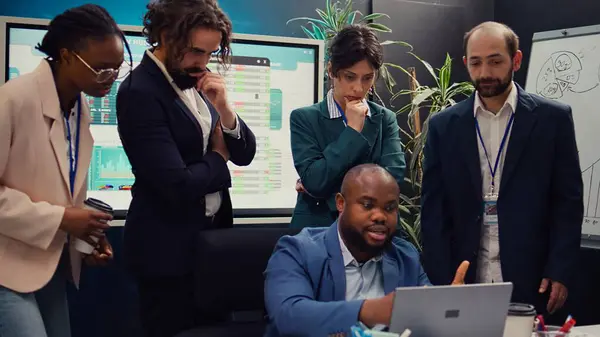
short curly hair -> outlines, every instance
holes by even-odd
[[[228,63],[231,53],[230,47],[232,32],[232,24],[229,18],[218,5],[215,0],[153,0],[147,6],[148,10],[144,16],[143,21],[144,26],[143,33],[148,43],[154,47],[161,47],[161,37],[164,33],[166,40],[172,42],[173,49],[170,53],[177,59],[183,58],[183,52],[185,48],[189,47],[191,31],[197,28],[206,28],[215,30],[221,32],[222,38],[218,55],[218,59],[221,64]]]

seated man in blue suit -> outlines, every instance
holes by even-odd
[[[286,236],[280,239],[268,264],[265,274],[265,298],[269,321],[266,337],[287,336],[327,336],[334,333],[344,332],[349,333],[351,326],[360,321],[370,327],[380,324],[389,325],[395,288],[407,286],[428,286],[430,282],[420,263],[418,251],[408,241],[392,236],[396,230],[397,220],[399,187],[393,176],[383,168],[375,164],[363,164],[350,169],[342,181],[341,192],[336,197],[336,203],[339,214],[339,219],[328,228],[305,228],[297,236]],[[453,284],[462,284],[469,262],[465,261],[459,267]]]

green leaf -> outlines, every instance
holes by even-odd
[[[411,213],[411,212],[406,206],[402,205],[398,205],[398,207],[400,211],[410,215]]]
[[[414,205],[411,199],[407,196],[403,194],[400,194],[399,196],[400,200],[409,205],[412,207],[414,207]]]
[[[312,22],[309,22],[310,26],[311,24],[313,28],[313,33],[316,39],[323,40],[325,40],[325,35],[322,29],[317,25]]]
[[[369,21],[373,21],[378,19],[384,17],[390,18],[389,15],[382,13],[373,13],[360,18],[361,19],[357,22],[360,23],[364,23]]]
[[[356,15],[360,12],[357,10],[355,11],[353,11],[349,16],[347,22],[348,25],[352,25],[353,24],[356,17]]]
[[[325,23],[323,26],[328,29],[334,30],[334,32],[336,28],[332,17],[330,16],[322,10],[320,9],[316,9],[316,11],[323,20]]]
[[[352,10],[352,0],[347,0],[345,4],[344,5],[343,9],[340,9],[336,7],[335,15],[338,17],[334,18],[334,19],[336,31],[341,31],[347,24],[349,17],[353,11]],[[338,4],[340,3],[336,3],[336,5]]]
[[[428,87],[426,87],[420,86],[422,87],[418,87],[414,90],[405,89],[401,90],[396,93],[391,97],[390,101],[394,101],[395,100],[401,96],[410,95],[417,95],[424,91],[428,89]]]
[[[325,14],[329,19],[332,15],[332,8],[331,0],[326,0],[325,6],[326,12]]]
[[[447,91],[446,97],[448,98],[452,98],[458,95],[461,95],[470,96],[475,90],[474,86],[469,82],[462,82],[458,83],[455,83],[452,85],[450,87]]]
[[[451,64],[451,59],[449,59],[449,55],[447,54],[446,60],[444,64],[440,70],[439,71],[439,82],[440,90],[442,94],[442,100],[446,99],[445,98],[446,89],[449,87],[450,78]]]
[[[302,26],[301,27],[304,32],[308,37],[313,39],[317,39],[318,38],[314,35],[315,34],[306,28],[307,27]]]
[[[409,52],[409,53],[422,63],[431,75],[435,80],[437,85],[439,86],[439,79],[435,72],[433,68],[428,62],[423,60],[420,58],[415,54],[411,52]]]
[[[413,148],[413,154],[410,161],[409,166],[410,170],[413,171],[417,168],[417,164],[419,159],[419,157],[422,152],[424,146],[424,142],[423,137],[418,137]]]
[[[379,71],[380,75],[384,82],[386,86],[386,87],[390,93],[393,93],[393,89],[397,84],[397,83],[385,65],[383,65],[380,69]]]
[[[398,45],[402,46],[407,47],[412,51],[413,50],[413,46],[412,45],[408,43],[403,41],[387,40],[380,43],[382,46],[391,45]]]
[[[418,82],[406,69],[399,65],[391,63],[384,63],[385,66],[394,68],[400,70],[406,74],[408,76],[413,79],[418,83]]]
[[[286,25],[290,23],[291,22],[299,20],[308,20],[306,21],[317,23],[326,26],[327,24],[325,21],[313,18],[307,17],[296,17],[298,18],[293,18],[287,21],[286,24]]]
[[[416,96],[413,98],[412,103],[413,106],[418,106],[424,101],[428,99],[434,94],[440,90],[438,89],[427,88],[427,89],[421,92]]]
[[[366,26],[373,30],[381,32],[390,33],[393,31],[388,27],[382,24],[376,23],[368,23]]]
[[[401,228],[405,231],[408,236],[408,240],[413,244],[418,251],[422,251],[422,247],[419,240],[418,235],[415,231],[413,227],[407,223],[405,219],[401,218],[400,221]]]
[[[396,111],[396,114],[402,114],[406,112],[411,110],[412,108],[412,103],[408,103],[400,109]]]
[[[419,213],[416,218],[413,224],[413,228],[416,234],[421,232],[421,214]]]

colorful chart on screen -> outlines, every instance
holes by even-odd
[[[296,199],[294,187],[298,176],[293,165],[291,153],[289,126],[289,115],[293,109],[313,104],[316,98],[317,69],[316,64],[316,47],[305,45],[284,45],[247,40],[233,42],[231,63],[226,69],[214,60],[208,66],[213,71],[218,71],[226,78],[228,99],[235,112],[247,123],[257,137],[257,153],[252,164],[246,167],[239,167],[229,162],[232,179],[231,196],[234,210],[289,209],[294,207]],[[88,196],[98,198],[112,205],[114,209],[127,210],[131,201],[131,188],[135,181],[131,166],[121,144],[117,129],[116,98],[119,87],[123,78],[118,78],[109,94],[101,98],[87,97],[92,120],[91,131],[94,138],[94,147],[88,177]],[[8,28],[8,78],[12,79],[35,69],[44,55],[34,48],[46,32],[38,27],[25,27],[21,26]],[[133,56],[133,69],[139,64],[148,46],[144,38],[137,33],[126,34]],[[128,74],[130,67],[126,64],[120,74]]]

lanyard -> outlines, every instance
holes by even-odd
[[[345,125],[347,125],[347,119],[344,112],[341,107],[337,102],[337,101],[334,100],[334,102],[338,109],[340,113],[342,118]]]
[[[75,152],[73,155],[72,139],[69,114],[65,115],[65,122],[67,129],[67,137],[69,152],[69,162],[70,184],[70,190],[72,197],[74,194],[74,190],[75,178],[77,170],[79,149],[80,131],[81,105],[81,99],[79,98],[77,102],[78,107],[77,112],[77,120],[75,142]]]
[[[477,132],[483,148],[487,160],[491,175],[491,193],[494,193],[495,181],[495,177],[501,155],[514,119],[514,113],[512,113],[505,129],[496,158],[495,163],[493,169],[492,167],[487,150],[484,143],[479,124],[475,116],[475,121]]]

